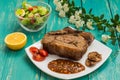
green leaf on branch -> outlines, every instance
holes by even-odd
[[[97,22],[99,21],[99,17],[95,16],[97,17],[93,17],[93,19],[96,23]]]
[[[116,38],[114,37],[110,38],[112,39],[112,43],[114,46],[116,42]]]
[[[120,37],[119,36],[118,41],[120,41]]]
[[[110,28],[111,30],[111,24],[110,26],[109,21],[105,21],[107,22],[105,24],[108,29],[108,32]]]
[[[109,30],[107,31],[111,32],[111,36],[114,36],[114,29],[110,27],[109,26]]]
[[[75,6],[74,0],[72,0],[72,6]]]
[[[82,13],[85,14],[86,14],[86,12],[85,8],[82,8]]]
[[[110,37],[111,35],[111,39],[115,39],[116,36],[115,36],[114,32],[111,32]]]
[[[120,20],[119,22],[119,15],[117,13],[114,17],[114,19],[111,19],[111,20],[113,27],[114,27],[119,24]]]
[[[114,19],[111,19],[111,22],[114,23],[115,22]]]
[[[85,18],[90,19],[92,17],[89,15],[85,15]]]
[[[100,17],[100,19],[103,19],[104,18],[104,14],[103,13]]]
[[[98,30],[104,30],[104,27],[100,25],[96,25],[98,26]]]
[[[92,13],[92,9],[90,9],[89,12],[90,15]]]
[[[105,19],[101,21],[103,22],[101,23],[106,23],[108,21]]]
[[[115,16],[115,20],[116,22],[119,21],[119,15],[117,13]]]
[[[79,9],[80,11],[80,7],[75,7],[74,9],[78,11]]]

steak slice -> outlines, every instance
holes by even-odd
[[[74,60],[78,60],[82,58],[82,57],[85,53],[86,52],[88,47],[92,42],[94,38],[90,33],[80,31],[74,30],[68,27],[66,28],[62,29],[64,30],[53,31],[46,34],[42,40],[43,48],[49,52],[51,54],[55,54],[62,57],[69,58]]]

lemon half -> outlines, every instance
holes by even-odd
[[[7,46],[8,47],[13,50],[18,50],[24,47],[26,43],[27,39],[26,35],[24,33],[20,32],[13,32],[15,33],[8,34],[5,38],[5,40],[4,40]]]

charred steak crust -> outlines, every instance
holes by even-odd
[[[47,33],[42,40],[43,48],[49,52],[51,54],[56,54],[56,55],[68,58],[75,60],[77,60],[81,59],[83,55],[84,55],[87,50],[88,46],[91,44],[94,39],[93,35],[87,32],[80,31],[74,30],[68,27],[67,27],[62,30],[55,31]]]

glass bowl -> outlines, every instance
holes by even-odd
[[[38,1],[31,1],[27,2],[27,3],[35,7],[36,6],[40,6],[45,7],[48,11],[48,13],[46,15],[42,16],[28,17],[27,18],[25,17],[26,18],[17,15],[15,14],[19,23],[23,29],[25,29],[27,31],[31,32],[35,32],[39,31],[44,28],[46,24],[52,10],[50,5],[44,2]],[[22,6],[21,6],[16,9],[17,10],[18,9],[22,9]]]

